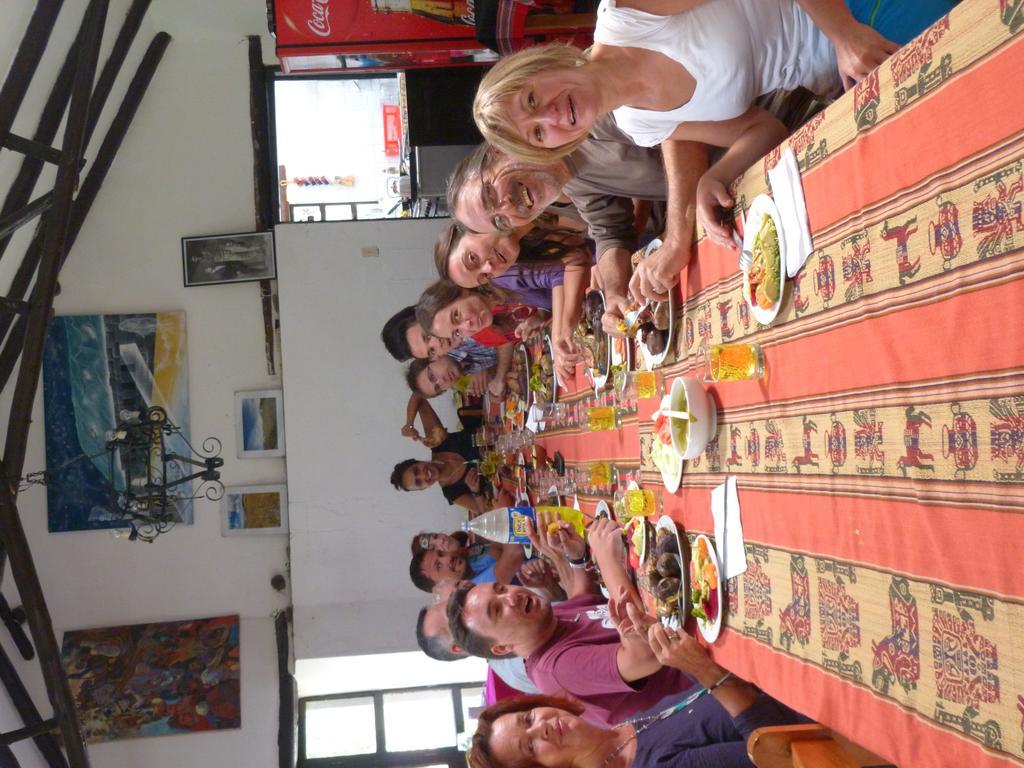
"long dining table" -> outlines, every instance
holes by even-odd
[[[579,375],[562,394],[572,418],[548,422],[536,440],[551,455],[557,450],[578,478],[597,462],[638,473],[643,486],[661,489],[662,507],[688,535],[714,532],[710,491],[731,475],[737,479],[747,569],[727,582],[723,633],[710,650],[717,661],[783,701],[901,767],[1024,765],[1024,359],[1024,1],[967,0],[787,139],[801,172],[814,248],[805,265],[786,285],[781,311],[770,327],[757,324],[746,307],[735,253],[701,236],[681,280],[676,333],[663,376],[701,375],[700,348],[724,341],[753,341],[763,348],[767,370],[763,380],[705,385],[718,408],[718,431],[700,457],[685,463],[680,489],[669,494],[650,458],[655,400],[643,400],[616,431],[589,432],[579,414],[596,396]],[[775,151],[741,177],[735,197],[742,208],[770,188],[766,171],[779,157]],[[590,511],[607,492],[582,484],[579,501]]]

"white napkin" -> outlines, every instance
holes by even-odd
[[[543,414],[540,408],[535,403],[530,406],[524,426],[535,433],[540,431],[544,426]]]
[[[792,278],[805,263],[813,248],[798,164],[793,150],[787,147],[782,153],[777,165],[768,172],[773,194],[773,198],[782,220],[785,242],[787,274]]]
[[[721,563],[723,578],[728,579],[744,573],[747,569],[747,565],[740,514],[740,509],[735,476],[728,476],[725,483],[712,490],[711,500],[714,523],[716,546]]]

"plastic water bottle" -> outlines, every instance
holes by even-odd
[[[525,544],[530,542],[527,533],[527,519],[536,526],[536,516],[538,512],[546,512],[555,514],[561,519],[571,524],[581,536],[584,535],[584,517],[580,511],[570,507],[558,506],[517,506],[496,508],[463,523],[461,529],[495,542]]]

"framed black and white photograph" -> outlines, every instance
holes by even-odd
[[[276,278],[276,267],[273,231],[199,236],[182,238],[182,248],[184,283],[185,287],[255,281]]]

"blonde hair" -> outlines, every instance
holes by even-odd
[[[508,115],[507,100],[519,93],[537,74],[554,69],[572,69],[585,63],[587,59],[584,51],[567,43],[553,43],[530,47],[503,58],[482,78],[473,103],[473,115],[477,126],[486,140],[496,148],[514,158],[529,163],[546,165],[569,154],[587,139],[586,133],[570,143],[554,148],[538,147],[529,143],[522,135],[520,126],[513,122]]]

